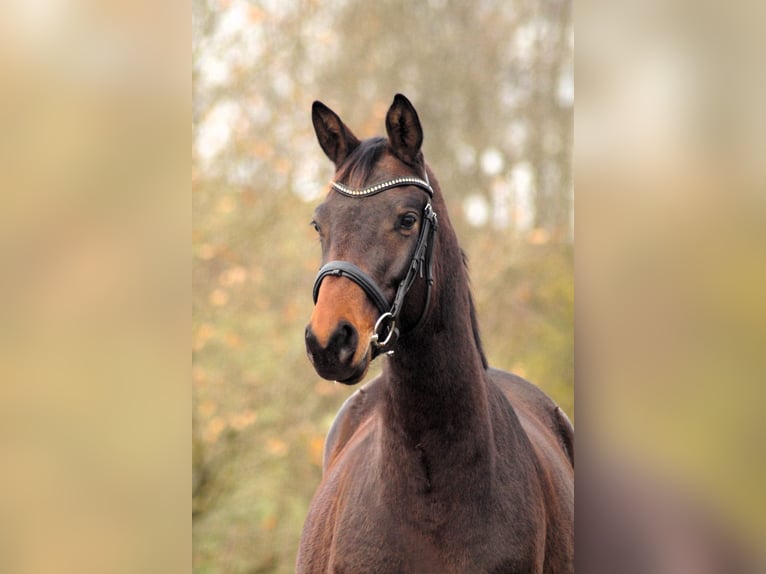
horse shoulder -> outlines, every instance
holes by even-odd
[[[326,472],[329,467],[351,438],[362,423],[369,415],[380,396],[381,382],[381,375],[357,390],[345,400],[335,417],[326,437],[323,456],[323,472]]]
[[[543,425],[555,438],[572,466],[574,466],[574,428],[570,420],[561,408],[546,394],[539,387],[517,375],[491,367],[487,372],[490,380],[495,384],[506,397],[522,421],[531,417],[538,423]]]

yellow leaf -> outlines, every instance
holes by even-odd
[[[226,305],[229,299],[229,295],[228,292],[222,289],[216,289],[211,292],[209,299],[210,303],[214,306],[219,307]]]
[[[271,438],[267,440],[266,445],[267,452],[275,456],[279,456],[280,457],[285,456],[288,452],[289,448],[286,442],[278,438]]]
[[[207,426],[203,437],[206,443],[213,444],[217,441],[221,433],[226,427],[226,422],[222,417],[217,416],[210,420]]]
[[[217,408],[217,406],[215,402],[211,400],[202,400],[197,408],[199,415],[205,418],[208,418],[214,414]]]
[[[234,414],[229,417],[229,425],[236,430],[242,430],[253,424],[256,421],[257,415],[255,411],[251,409],[248,409],[242,412]]]
[[[323,463],[324,440],[321,436],[315,436],[310,439],[309,446],[309,451],[310,459],[311,463],[316,466],[321,467]]]

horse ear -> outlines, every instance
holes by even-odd
[[[412,164],[417,163],[423,139],[423,131],[417,114],[413,106],[407,98],[401,94],[397,94],[386,116],[386,126],[389,142],[396,156],[404,162]]]
[[[338,116],[330,109],[319,101],[314,101],[312,108],[312,120],[319,144],[330,160],[339,168],[348,155],[358,146],[360,142]]]

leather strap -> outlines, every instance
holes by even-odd
[[[375,304],[382,314],[389,311],[389,304],[385,296],[372,278],[351,262],[337,260],[328,262],[319,271],[314,284],[313,291],[313,299],[315,304],[317,302],[320,286],[323,279],[328,275],[339,276],[346,276],[360,286]]]

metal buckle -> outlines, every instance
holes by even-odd
[[[434,228],[438,228],[438,219],[437,215],[432,206],[430,202],[425,205],[424,211],[424,217],[429,220]]]
[[[391,312],[386,312],[380,316],[375,325],[373,331],[371,338],[371,343],[378,348],[384,348],[390,343],[396,329],[395,326],[396,323],[394,317]],[[381,343],[380,339],[380,329],[385,326],[388,325],[388,331],[385,338]]]

